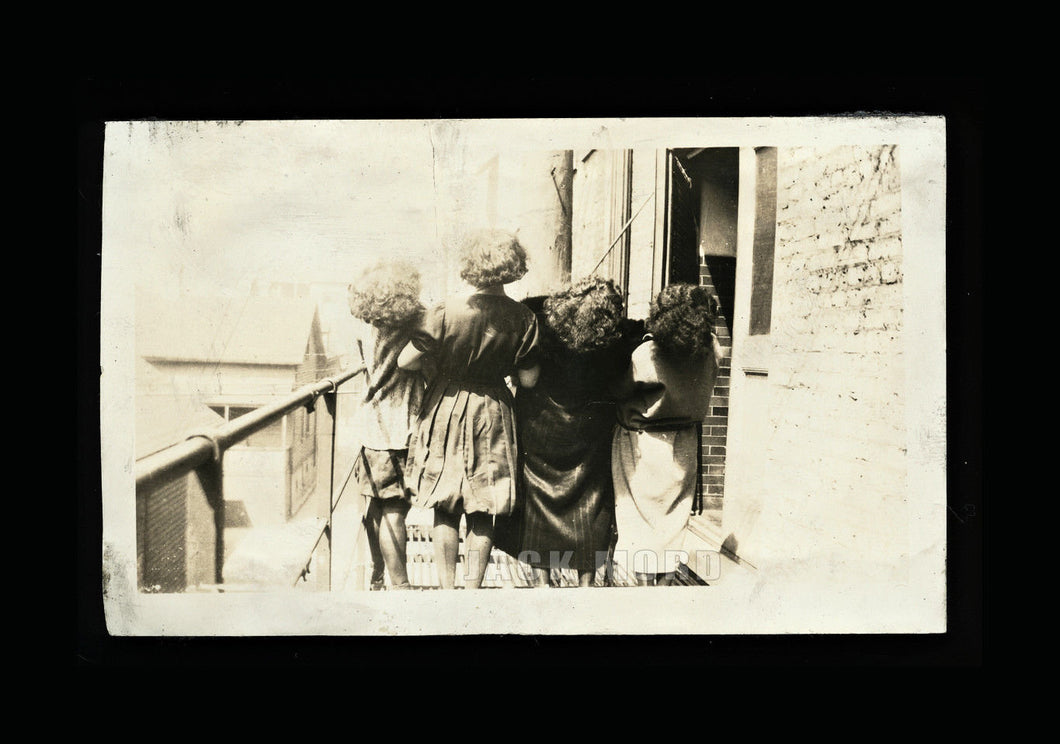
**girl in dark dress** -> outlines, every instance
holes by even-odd
[[[614,531],[614,500],[611,476],[611,443],[616,413],[612,388],[628,366],[632,348],[642,339],[642,323],[624,320],[622,295],[610,280],[591,277],[552,295],[523,300],[537,315],[541,339],[541,373],[536,387],[520,389],[516,396],[516,418],[520,446],[522,478],[519,507],[511,517],[497,520],[497,547],[534,568],[535,585],[547,586],[553,569],[575,569],[581,586],[591,586],[596,573],[606,559]]]
[[[524,387],[533,387],[537,378],[538,323],[530,309],[505,294],[504,285],[522,277],[527,272],[526,251],[512,234],[487,230],[471,237],[461,250],[461,277],[477,289],[472,295],[451,298],[428,310],[421,328],[398,358],[403,369],[423,369],[428,376],[427,389],[410,444],[409,473],[416,506],[434,509],[433,541],[441,588],[454,588],[461,516],[467,521],[467,589],[480,588],[493,545],[494,517],[511,513],[516,501],[517,449],[512,393],[506,379]]]

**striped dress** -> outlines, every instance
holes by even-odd
[[[455,513],[508,514],[516,503],[517,439],[513,409],[514,398],[507,379],[537,364],[538,324],[533,312],[508,296],[477,293],[466,297],[452,298],[430,309],[411,343],[423,354],[428,386],[409,447],[409,475],[417,506]]]
[[[594,571],[604,562],[614,533],[614,498],[611,473],[611,441],[617,415],[612,388],[628,366],[632,344],[641,337],[642,327],[634,322],[627,323],[623,332],[610,347],[578,353],[568,348],[549,327],[542,308],[544,298],[529,298],[523,301],[537,313],[541,337],[540,376],[536,387],[516,391],[516,415],[521,457],[521,500],[512,516],[497,521],[495,545],[510,555],[536,568]]]

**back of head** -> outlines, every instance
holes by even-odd
[[[624,305],[621,293],[611,280],[593,276],[578,281],[568,287],[549,296],[544,303],[545,316],[548,324],[564,344],[572,350],[580,352],[609,347],[621,337],[621,323],[624,313]]]
[[[645,329],[651,336],[657,348],[663,355],[678,358],[696,357],[705,355],[713,349],[713,332],[719,306],[718,298],[705,288],[690,284],[679,283],[669,285],[660,292],[652,302]]]
[[[524,276],[528,271],[527,252],[514,234],[500,230],[482,230],[470,234],[462,243],[459,253],[460,276],[464,281],[479,289],[499,284],[506,284],[516,281]]]
[[[415,266],[405,261],[382,261],[368,267],[348,288],[348,298],[351,314],[362,321],[380,327],[395,327],[403,325],[418,317],[424,311],[420,300],[421,286],[419,272]]]

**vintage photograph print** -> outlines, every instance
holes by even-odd
[[[100,342],[103,596],[107,632],[115,636],[319,636],[944,633],[947,621],[946,126],[942,116],[734,118],[107,121],[103,146]]]

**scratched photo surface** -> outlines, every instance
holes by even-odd
[[[100,406],[103,509],[103,599],[108,633],[117,636],[940,633],[946,630],[946,127],[942,117],[849,116],[824,118],[112,121],[106,124],[103,159]],[[525,270],[502,286],[538,327],[538,386],[527,387],[516,368],[459,412],[432,397],[430,352],[419,370],[392,369],[421,386],[413,402],[367,402],[369,390],[393,390],[371,375],[387,354],[429,343],[387,345],[352,309],[379,264],[400,267],[388,277],[437,320],[437,306],[475,293],[461,258],[468,238],[483,229],[513,235],[525,253]],[[713,362],[666,389],[674,427],[646,433],[634,423],[661,405],[657,396],[637,410],[628,380],[651,391],[665,329],[648,325],[661,290],[690,284],[712,299]],[[613,345],[588,356],[552,326],[543,299],[591,279],[606,280],[618,299]],[[440,529],[425,496],[434,478],[507,511],[488,523],[458,519]],[[435,473],[442,438],[462,443],[463,473],[449,481]],[[433,430],[406,458],[400,444],[416,438],[426,415]],[[495,345],[508,326],[495,320],[487,335]],[[396,313],[401,301],[388,294],[378,305]],[[607,322],[578,320],[571,327],[598,329]],[[444,333],[425,319],[414,333]]]

